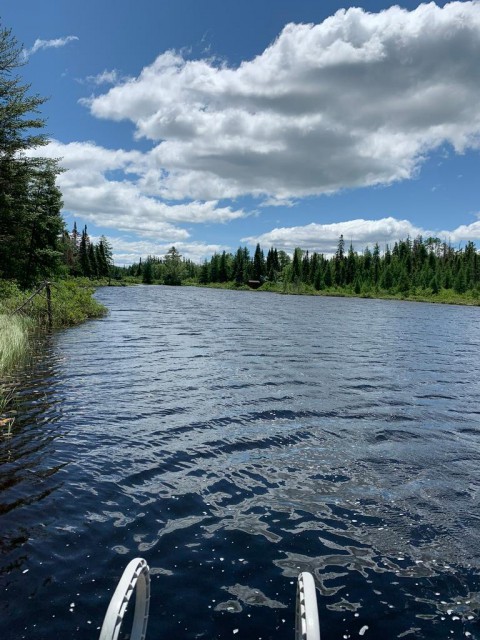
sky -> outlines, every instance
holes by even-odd
[[[66,170],[57,178],[64,200],[63,213],[69,229],[86,225],[92,239],[104,233],[113,245],[115,264],[128,265],[147,255],[163,256],[173,244],[185,257],[199,262],[222,250],[235,252],[239,245],[292,251],[296,247],[329,254],[335,250],[340,234],[359,251],[378,242],[382,248],[408,236],[434,236],[460,247],[471,239],[480,247],[480,2],[422,3],[406,1],[399,5],[367,0],[355,5],[324,0],[200,0],[2,0],[0,19],[22,45],[25,63],[20,72],[32,91],[49,98],[42,108],[50,143],[32,153],[59,159]]]

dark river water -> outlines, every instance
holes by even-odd
[[[133,557],[144,556],[152,570],[152,596],[147,639],[293,640],[295,588],[298,573],[304,569],[315,574],[323,640],[358,638],[480,638],[480,309],[374,300],[300,297],[192,288],[140,287],[100,289],[96,296],[110,308],[109,316],[50,336],[17,384],[18,412],[12,438],[0,440],[0,639],[97,639],[107,605],[124,567]]]

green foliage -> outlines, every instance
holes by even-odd
[[[26,319],[19,316],[12,316],[4,313],[0,313],[0,376],[2,376],[24,357],[28,347],[28,333],[31,323]]]
[[[94,288],[89,279],[79,278],[51,283],[51,299],[53,327],[60,328],[78,324],[89,318],[100,317],[106,313],[106,308],[93,298]],[[21,310],[20,314],[11,315],[28,300],[34,291],[22,291],[18,286],[0,280],[0,311],[12,317],[28,318],[31,327],[40,327],[47,326],[47,304],[44,290],[37,295]]]
[[[122,272],[124,276],[134,278],[151,263],[153,282],[173,284],[167,275],[172,264],[177,264],[181,276],[175,280],[176,284],[197,284],[237,288],[245,286],[252,279],[262,282],[261,290],[298,294],[347,295],[401,299],[424,300],[452,303],[478,304],[478,293],[480,289],[480,256],[473,243],[467,243],[466,248],[456,250],[435,238],[424,240],[420,237],[397,242],[391,250],[387,245],[383,251],[377,243],[371,251],[368,247],[360,254],[356,252],[351,244],[346,255],[344,242],[341,236],[335,254],[329,258],[315,252],[310,253],[299,248],[295,249],[292,257],[271,247],[265,260],[262,248],[258,244],[252,259],[246,247],[239,247],[234,256],[229,253],[215,254],[201,265],[196,265],[183,259],[173,247],[163,259],[148,256],[147,262],[133,265]]]
[[[8,29],[0,28],[0,254],[0,277],[18,280],[25,287],[44,277],[59,273],[61,254],[58,241],[65,226],[60,212],[62,206],[61,195],[55,184],[56,175],[60,172],[57,162],[50,159],[30,156],[27,152],[45,144],[47,140],[45,134],[36,132],[44,127],[44,121],[36,115],[44,100],[38,96],[29,95],[30,86],[22,83],[15,70],[23,64],[22,51]]]
[[[147,259],[143,266],[142,281],[143,284],[149,284],[147,285],[153,284],[153,270],[152,261],[148,259]]]
[[[181,285],[183,276],[183,270],[182,257],[175,247],[173,245],[164,258],[165,271],[164,276],[164,284],[173,286],[177,286]]]

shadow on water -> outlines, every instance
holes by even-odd
[[[96,637],[110,597],[124,566],[135,556],[145,556],[152,570],[152,602],[148,637],[293,638],[295,579],[302,569],[314,573],[317,582],[323,639],[364,637],[480,638],[479,548],[480,374],[480,318],[478,310],[367,300],[304,298],[185,288],[139,287],[125,290],[103,289],[97,294],[112,311],[108,317],[47,338],[21,376],[13,437],[0,443],[1,589],[1,638]]]

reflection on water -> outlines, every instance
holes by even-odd
[[[366,637],[480,638],[479,540],[480,380],[480,310],[368,300],[287,297],[268,294],[162,287],[99,290],[98,296],[112,311],[108,317],[49,337],[18,387],[18,414],[12,439],[0,443],[1,589],[1,638],[95,638],[114,586],[128,560],[140,554],[148,560],[153,576],[149,638],[184,637],[293,638],[295,580],[301,569],[313,572],[318,586],[323,640],[356,637],[366,624]]]

